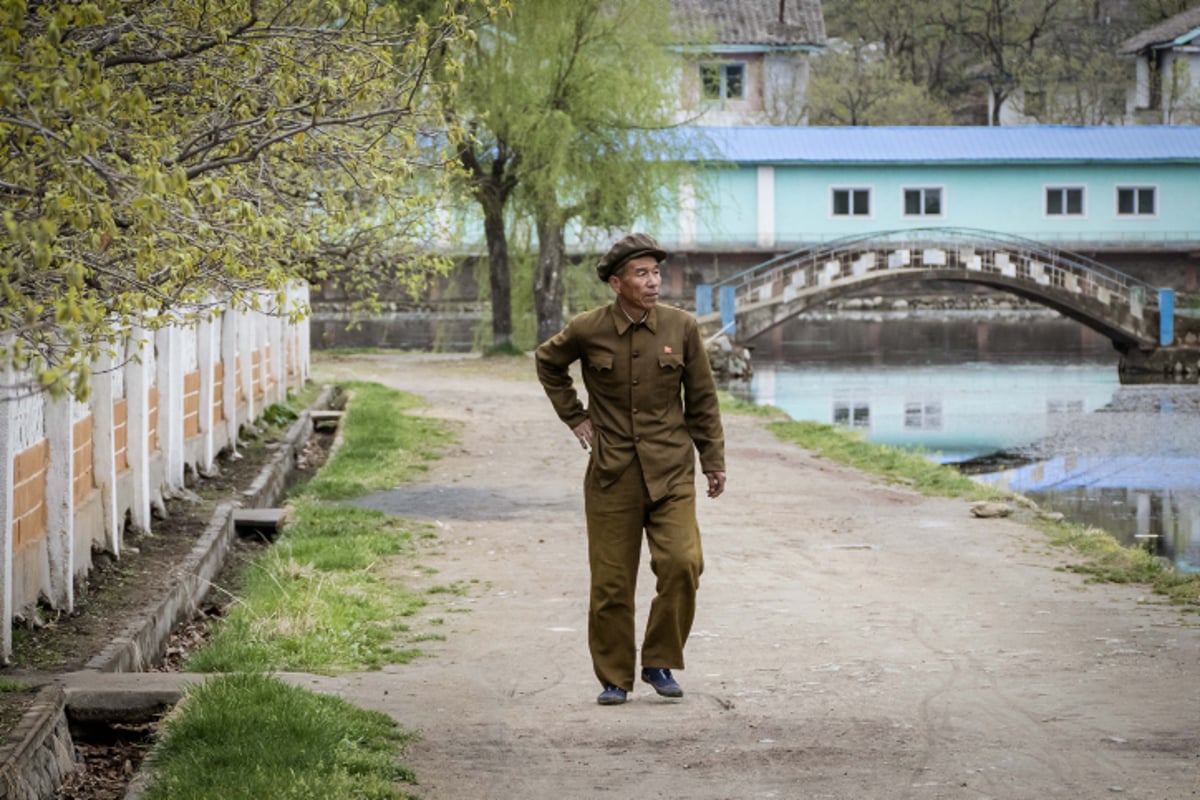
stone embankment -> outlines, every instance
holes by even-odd
[[[707,342],[707,351],[713,372],[719,383],[726,384],[730,383],[749,382],[754,374],[750,350],[745,346],[732,342],[726,335],[720,335]]]

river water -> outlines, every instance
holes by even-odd
[[[779,406],[793,418],[857,429],[874,442],[922,450],[940,462],[972,462],[973,478],[1016,490],[1071,520],[1107,529],[1127,544],[1137,543],[1175,562],[1180,569],[1200,572],[1200,387],[1191,384],[1121,386],[1117,372],[1118,357],[1108,340],[1074,322],[1036,310],[981,320],[966,314],[929,318],[877,315],[799,318],[754,341],[755,379],[743,392],[757,403]]]

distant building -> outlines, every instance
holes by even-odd
[[[1138,274],[1153,271],[1160,283],[1191,291],[1200,289],[1196,253],[1200,251],[1200,216],[1197,212],[1196,188],[1200,183],[1200,127],[1170,126],[860,127],[759,127],[703,128],[724,167],[709,167],[679,193],[677,216],[651,231],[694,270],[687,282],[708,282],[781,253],[840,238],[906,228],[937,227],[976,228],[1029,239],[1093,256],[1118,269]]]
[[[1200,6],[1174,16],[1126,40],[1121,49],[1122,53],[1134,58],[1136,63],[1136,80],[1127,103],[1133,122],[1188,125],[1200,123]]]
[[[680,120],[700,125],[794,125],[803,123],[811,56],[825,48],[825,30],[820,0],[670,0],[676,39],[675,48],[683,58],[680,86]]]

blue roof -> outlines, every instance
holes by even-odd
[[[715,159],[743,163],[907,163],[1052,162],[1200,162],[1200,126],[1020,126],[998,127],[965,126],[883,127],[748,127],[691,128],[688,132],[707,139],[715,148]]]
[[[1075,457],[1069,460],[1062,456],[1009,470],[984,478],[991,483],[996,476],[1005,476],[1007,487],[1017,492],[1038,491],[1058,491],[1081,488],[1189,491],[1195,491],[1200,470],[1200,457],[1155,456]]]

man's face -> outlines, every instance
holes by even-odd
[[[626,312],[635,318],[649,310],[657,303],[661,284],[661,278],[657,260],[651,255],[637,256],[626,263],[619,273],[609,277],[609,284],[617,294]]]

